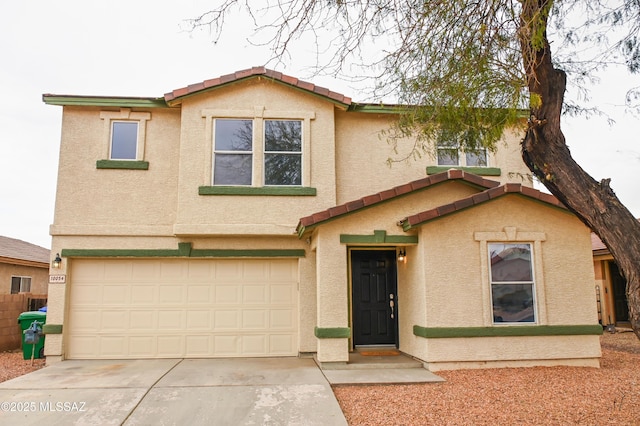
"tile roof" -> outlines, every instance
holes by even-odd
[[[354,200],[305,217],[301,218],[296,229],[299,237],[310,227],[325,221],[334,219],[340,216],[379,204],[443,182],[459,180],[465,183],[484,189],[498,187],[500,183],[461,170],[451,169],[450,170],[440,173],[383,191]]]
[[[252,68],[239,71],[219,77],[184,87],[165,94],[164,98],[167,103],[174,102],[185,96],[191,95],[204,90],[208,90],[249,78],[263,76],[268,78],[305,91],[327,98],[332,101],[345,105],[351,105],[352,99],[344,95],[299,79],[264,67],[252,67]]]
[[[606,246],[598,236],[593,232],[591,234],[591,239],[592,251],[598,251],[602,250],[608,252],[608,248]]]
[[[0,257],[14,259],[36,262],[45,263],[48,265],[50,261],[50,250],[24,241],[8,237],[0,236]]]
[[[484,203],[509,194],[517,194],[559,208],[566,210],[566,207],[554,196],[520,184],[514,183],[508,183],[484,191],[448,204],[410,216],[402,220],[403,228],[405,231],[429,221]]]

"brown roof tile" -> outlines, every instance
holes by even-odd
[[[519,194],[528,198],[543,202],[559,208],[566,209],[566,207],[557,199],[553,196],[523,185],[515,183],[508,183],[501,186],[491,188],[479,193],[433,209],[415,214],[406,218],[402,221],[406,230],[431,220],[475,206],[508,194]]]
[[[350,105],[352,102],[351,98],[323,87],[317,86],[312,83],[302,81],[295,77],[285,75],[279,72],[262,67],[251,67],[253,68],[238,71],[234,73],[225,75],[198,83],[192,84],[186,87],[177,89],[165,94],[164,98],[166,102],[176,101],[179,98],[199,92],[255,76],[263,76],[283,83],[284,84],[313,93],[344,105]]]
[[[592,250],[594,251],[603,250],[607,250],[608,252],[608,248],[606,246],[598,236],[593,232],[591,234],[591,240]]]
[[[396,187],[363,197],[359,199],[342,204],[300,219],[297,229],[300,236],[304,229],[324,221],[331,219],[389,200],[415,192],[442,182],[458,180],[471,185],[480,187],[484,189],[494,188],[499,186],[499,182],[488,180],[461,170],[456,170],[452,169],[447,171],[401,185]]]
[[[24,241],[12,238],[0,236],[0,257],[12,259],[24,260],[28,261],[44,263],[48,264],[50,260],[50,250]]]

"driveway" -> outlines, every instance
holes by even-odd
[[[347,425],[346,421],[328,382],[313,360],[308,358],[255,358],[251,359],[181,359],[64,361],[0,384],[0,424],[23,425],[183,425]]]

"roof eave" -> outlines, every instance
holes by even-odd
[[[67,95],[43,94],[42,97],[44,103],[48,105],[67,106],[89,106],[112,107],[126,107],[149,108],[168,108],[169,106],[164,98],[140,97],[115,97],[99,96]]]

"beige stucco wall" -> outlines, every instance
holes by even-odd
[[[30,292],[34,294],[47,294],[48,276],[48,266],[44,267],[40,267],[0,262],[0,294],[11,294],[11,287],[12,277],[16,276],[25,277],[31,277],[31,288]]]
[[[277,233],[285,235],[292,235],[299,218],[335,205],[334,105],[319,98],[306,95],[299,91],[262,80],[251,80],[185,100],[182,106],[181,146],[179,155],[180,171],[178,182],[179,199],[176,234],[242,234],[244,228],[251,233]],[[210,117],[233,118],[280,118],[303,119],[303,133],[308,130],[308,140],[302,140],[308,150],[303,150],[303,186],[316,188],[317,196],[199,196],[197,187],[211,185],[212,155],[211,144],[212,118],[202,117],[208,113]],[[262,134],[257,122],[254,128],[254,134]],[[304,161],[309,161],[309,165],[304,168]]]
[[[100,119],[100,111],[119,110],[114,108],[80,107],[65,106],[63,115],[61,146],[58,175],[54,222],[51,228],[51,235],[114,235],[118,236],[151,235],[170,235],[176,217],[179,134],[179,110],[165,109],[150,109],[151,119],[146,121],[146,135],[144,160],[149,162],[149,170],[113,170],[96,168],[96,161],[108,159],[109,133],[108,120]]]
[[[373,235],[374,231],[386,231],[388,235],[407,235],[398,225],[398,221],[405,217],[467,196],[477,192],[477,190],[459,182],[450,182],[383,203],[373,208],[363,210],[322,225],[312,236],[316,248],[317,270],[317,327],[350,327],[350,281],[348,265],[348,248],[353,246],[340,243],[340,235]],[[399,279],[398,291],[399,329],[401,336],[401,345],[408,336],[407,327],[411,328],[416,318],[424,317],[425,304],[423,299],[416,299],[417,295],[424,294],[424,281],[403,281]],[[346,361],[348,357],[348,339],[318,339],[318,359],[322,362],[331,362]],[[400,278],[417,276],[421,269],[399,267],[398,274]],[[408,265],[417,264],[415,254],[419,249],[407,246]]]
[[[398,116],[391,114],[379,114],[336,111],[336,172],[339,184],[337,192],[338,204],[342,203],[397,186],[408,182],[426,177],[426,166],[437,166],[435,147],[430,147],[428,151],[418,151],[419,155],[414,156],[410,155],[415,146],[415,140],[411,138],[391,142],[388,135],[381,132],[391,128]],[[532,182],[528,177],[530,173],[521,158],[519,144],[521,137],[517,130],[505,132],[505,137],[496,144],[496,151],[489,153],[489,167],[497,167],[501,169],[501,176],[488,176],[486,178],[504,183],[509,182],[521,183],[527,186],[532,186]]]
[[[427,311],[426,322],[418,325],[426,327],[492,327],[490,288],[485,246],[487,241],[519,241],[532,243],[536,294],[537,325],[575,325],[598,324],[595,300],[589,231],[579,220],[568,213],[554,208],[548,208],[538,203],[516,195],[510,195],[462,212],[422,225],[420,232],[420,242],[425,245],[424,261]],[[559,364],[564,359],[584,359],[587,365],[594,365],[600,355],[598,336],[577,336],[560,340],[557,336],[539,336],[528,341],[537,343],[529,346],[526,339],[515,337],[458,339],[452,338],[428,339],[416,338],[418,345],[423,344],[430,368],[439,369],[438,364],[443,363],[449,368],[455,368],[454,361],[460,364],[493,361],[526,362],[555,359]]]

